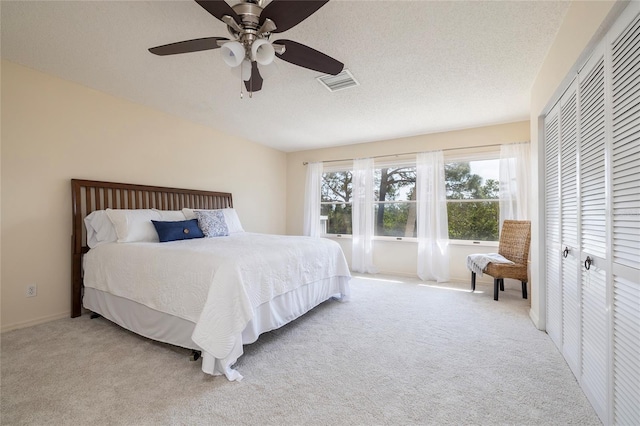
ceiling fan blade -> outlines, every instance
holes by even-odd
[[[283,60],[301,67],[306,68],[327,74],[336,75],[340,73],[344,68],[344,64],[320,52],[305,45],[289,40],[278,40],[274,42],[285,46],[285,50],[282,54],[276,53],[276,56]]]
[[[277,33],[283,32],[297,25],[315,12],[330,0],[272,0],[263,10],[260,16],[260,26],[268,18],[275,22],[277,28],[271,32]]]
[[[252,64],[251,77],[249,81],[245,81],[245,87],[247,91],[252,92],[256,92],[262,89],[263,79],[260,74],[258,69],[257,62],[253,61]]]
[[[228,40],[227,38],[217,37],[208,37],[206,38],[202,38],[177,42],[165,45],[155,47],[148,49],[151,53],[162,56],[169,55],[192,52],[215,49],[220,48],[216,41],[221,40]]]
[[[222,0],[195,0],[197,3],[213,16],[222,21],[223,16],[227,15],[232,17],[237,23],[241,21],[240,17],[236,13],[226,1]]]

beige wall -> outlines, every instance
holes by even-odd
[[[287,234],[303,234],[304,197],[306,174],[306,167],[302,162],[309,162],[367,157],[444,149],[475,147],[498,144],[527,141],[530,133],[528,121],[463,130],[430,134],[398,139],[324,149],[296,152],[287,154]],[[417,276],[417,242],[374,241],[374,263],[381,272]],[[486,247],[453,245],[450,248],[450,275],[452,280],[461,281],[469,280],[469,273],[466,268],[466,256],[471,253],[496,252],[495,245]],[[350,263],[351,257],[351,239],[338,239]],[[488,282],[487,277],[481,281]]]
[[[233,192],[235,205],[247,230],[260,232],[298,234],[302,233],[302,220],[305,172],[302,162],[361,157],[531,140],[533,163],[532,204],[539,210],[532,212],[532,320],[543,329],[544,296],[541,270],[540,231],[539,173],[538,117],[614,7],[611,1],[573,3],[531,90],[531,128],[524,122],[327,149],[284,154],[105,94],[6,62],[2,63],[1,153],[0,182],[2,190],[1,216],[1,327],[5,330],[68,315],[70,270],[69,242],[71,229],[69,181],[71,177],[229,191]],[[406,254],[415,252],[410,244],[404,246],[378,241],[376,261],[397,273],[415,274],[415,260]],[[25,298],[25,287],[32,282],[38,284],[38,297]],[[456,248],[452,265],[463,259],[468,248]],[[350,252],[348,241],[342,240],[347,258]],[[286,192],[271,191],[286,184]]]
[[[574,1],[570,7],[560,30],[539,72],[531,91],[531,141],[533,190],[531,196],[532,205],[538,208],[532,212],[532,234],[531,259],[533,267],[531,275],[532,283],[532,301],[530,315],[537,328],[545,329],[545,301],[543,265],[542,240],[544,236],[541,225],[544,209],[544,195],[542,189],[542,144],[540,144],[539,125],[541,115],[569,73],[574,74],[580,62],[581,56],[606,27],[606,23],[618,12],[622,2],[606,1]]]
[[[1,311],[2,331],[68,315],[70,308],[70,268],[71,203],[70,178],[79,178],[232,192],[236,208],[246,231],[285,234],[286,192],[272,190],[286,186],[286,154],[72,83],[7,62],[2,62],[1,111],[2,131],[1,187],[2,191],[1,232],[2,270]],[[36,282],[38,293],[34,298],[25,298],[26,285]]]

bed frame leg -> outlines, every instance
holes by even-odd
[[[193,350],[190,356],[190,361],[197,361],[201,356],[201,351]]]

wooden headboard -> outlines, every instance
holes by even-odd
[[[161,187],[131,184],[84,180],[72,179],[72,258],[71,317],[81,316],[83,283],[82,272],[82,255],[90,249],[86,245],[86,230],[84,226],[84,218],[91,212],[108,208],[117,209],[144,209],[155,208],[161,210],[179,210],[185,207],[197,209],[217,209],[233,207],[231,193]]]

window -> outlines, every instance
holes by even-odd
[[[449,234],[451,240],[498,241],[499,211],[499,153],[493,153],[455,158],[445,164]],[[417,238],[416,166],[414,159],[377,163],[374,172],[374,205],[375,235],[383,237],[410,238]],[[321,218],[324,234],[352,235],[352,173],[344,165],[344,169],[325,170],[322,177],[321,200]]]
[[[499,221],[499,158],[478,160],[449,162],[445,166],[445,178],[446,182],[449,238],[456,240],[497,241],[499,233],[498,227]]]
[[[330,171],[323,173],[321,191],[321,220],[323,224],[323,234],[352,234],[352,174],[350,170],[344,170],[342,171]]]
[[[391,237],[417,237],[416,212],[416,168],[414,160],[414,165],[393,165],[381,167],[377,166],[374,172],[374,180],[375,196],[374,200],[375,216],[375,235]]]

